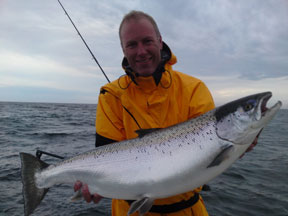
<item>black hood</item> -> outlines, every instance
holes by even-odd
[[[165,42],[161,42],[163,43],[163,47],[161,51],[161,61],[160,63],[152,75],[155,81],[156,85],[158,85],[161,79],[163,71],[164,73],[165,71],[165,65],[170,59],[172,55],[171,51],[167,44]],[[136,81],[135,82],[135,78],[139,76],[139,74],[134,72],[130,65],[129,65],[128,61],[126,57],[124,57],[122,61],[122,66],[126,73],[136,85],[138,85]]]

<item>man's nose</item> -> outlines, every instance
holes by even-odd
[[[147,49],[146,49],[145,45],[144,45],[141,43],[139,43],[137,47],[137,54],[139,55],[143,55],[147,53]]]

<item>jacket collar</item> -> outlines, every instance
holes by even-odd
[[[153,74],[152,75],[154,79],[156,86],[158,85],[161,79],[163,71],[164,73],[165,71],[165,64],[171,59],[172,55],[172,53],[170,49],[166,43],[164,41],[163,43],[163,47],[161,51],[161,61],[160,63]],[[136,79],[139,75],[139,74],[134,72],[128,62],[127,58],[125,56],[122,61],[122,66],[125,71],[125,72],[136,85],[138,85],[138,82],[137,84]]]

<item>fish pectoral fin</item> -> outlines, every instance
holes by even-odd
[[[207,167],[208,168],[215,166],[218,166],[220,164],[229,157],[229,153],[233,150],[234,146],[233,145],[229,145],[225,147],[215,158]]]
[[[144,197],[144,198],[134,201],[131,205],[129,210],[127,214],[128,215],[135,213],[137,211],[139,211],[139,215],[141,216],[148,212],[151,208],[153,204],[154,200],[148,197]]]
[[[144,129],[136,130],[135,133],[137,133],[139,138],[141,138],[150,133],[160,130],[162,128],[152,128],[148,129]]]

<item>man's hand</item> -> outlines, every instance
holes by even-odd
[[[74,191],[77,192],[79,190],[81,190],[83,198],[84,198],[86,202],[90,203],[92,200],[94,203],[98,203],[103,197],[96,193],[92,195],[91,194],[89,191],[88,185],[86,184],[82,184],[82,182],[78,181],[74,184]]]

